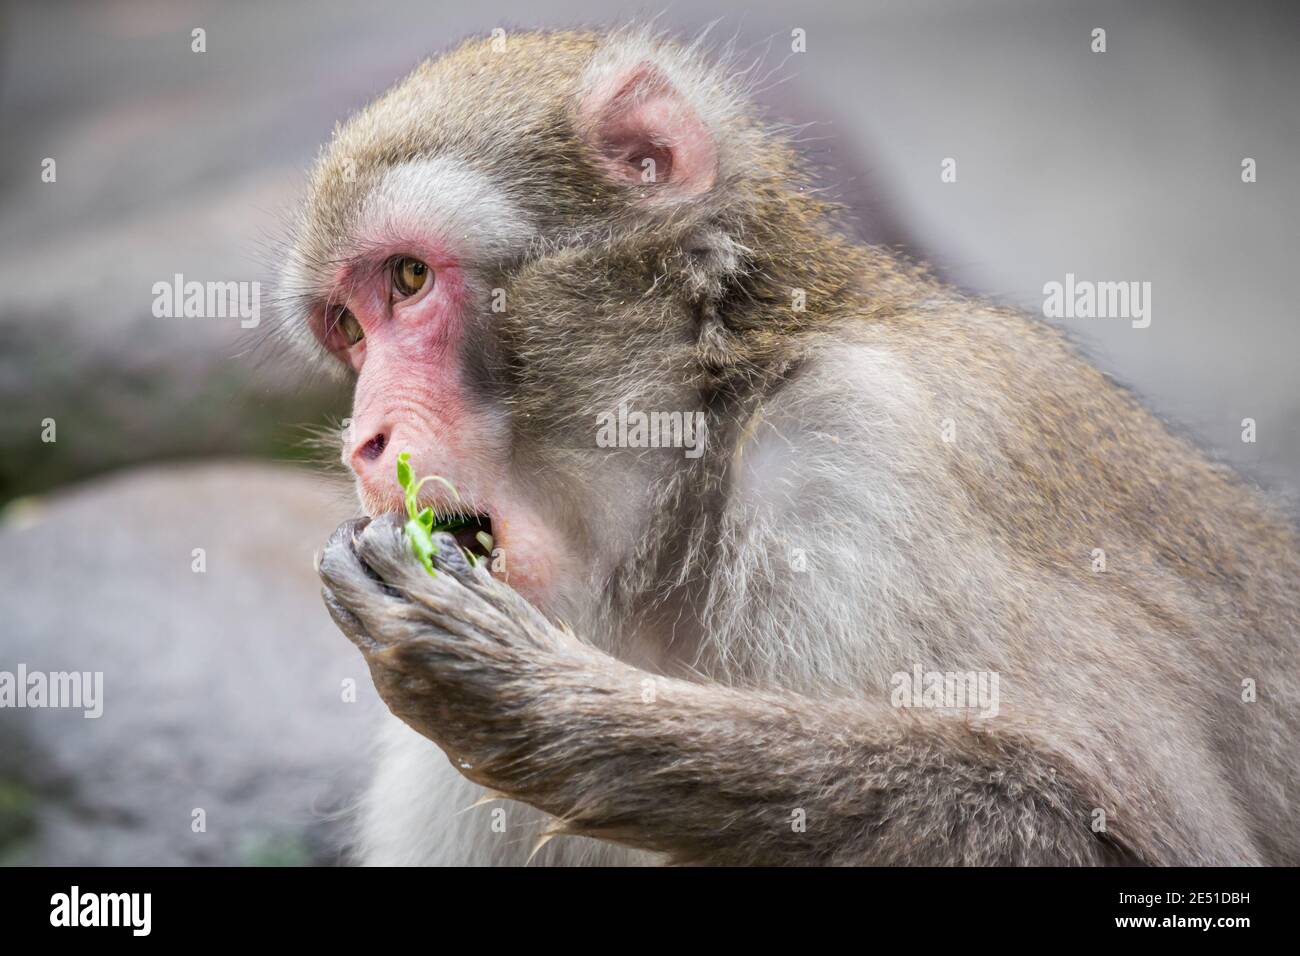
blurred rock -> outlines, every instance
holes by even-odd
[[[346,390],[337,383],[302,374],[302,362],[278,348],[269,334],[279,246],[298,195],[304,170],[335,119],[355,102],[335,84],[301,75],[299,84],[318,84],[328,98],[310,106],[300,103],[303,87],[285,81],[267,55],[277,40],[260,27],[259,17],[276,15],[257,4],[202,10],[186,4],[124,4],[12,5],[0,19],[0,108],[7,145],[23,144],[0,155],[0,407],[0,501],[143,461],[221,455],[300,457],[301,426],[346,414]],[[246,329],[236,317],[155,317],[153,286],[180,273],[188,281],[260,283],[258,326]],[[209,31],[209,53],[191,52],[190,32],[197,25]],[[58,443],[41,442],[43,420],[56,421]],[[55,181],[41,178],[46,158],[55,161]]]
[[[339,521],[355,512],[347,491],[299,469],[251,464],[223,464],[138,469],[8,510],[0,533],[0,671],[103,671],[103,715],[89,720],[80,710],[0,709],[0,862],[74,865],[339,863],[345,824],[341,816],[364,779],[369,739],[380,709],[360,654],[336,631],[321,604],[312,556]],[[206,813],[206,833],[191,832],[194,809]],[[355,681],[357,703],[343,701],[344,681]],[[203,549],[206,572],[193,571],[197,548]]]

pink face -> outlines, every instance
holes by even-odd
[[[432,243],[404,242],[400,248],[380,248],[339,268],[334,287],[347,291],[340,302],[331,304],[322,315],[325,345],[358,373],[353,410],[344,460],[356,474],[363,503],[371,513],[396,509],[401,503],[401,489],[395,483],[396,455],[410,450],[418,470],[435,464],[416,457],[421,447],[436,444],[443,449],[444,465],[464,461],[464,443],[484,439],[479,428],[466,435],[466,406],[458,354],[465,327],[465,276],[453,252]],[[443,471],[442,476],[454,481],[456,477]]]
[[[549,605],[568,566],[562,542],[518,492],[509,470],[508,434],[504,418],[471,396],[466,386],[463,359],[467,326],[479,313],[470,291],[473,283],[457,249],[445,241],[428,236],[373,245],[338,268],[332,287],[341,291],[313,318],[318,338],[339,359],[357,372],[353,411],[342,457],[355,473],[360,500],[368,515],[405,510],[403,492],[396,478],[397,455],[409,451],[415,476],[438,475],[455,486],[456,496],[440,482],[425,483],[421,500],[441,515],[479,516],[474,526],[456,537],[487,560],[489,568],[539,606]],[[475,544],[478,529],[492,536],[490,545]]]

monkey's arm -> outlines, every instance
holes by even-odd
[[[379,692],[396,715],[441,746],[465,776],[493,790],[537,806],[562,821],[563,830],[666,853],[672,861],[725,864],[900,863],[1088,863],[1138,859],[1157,863],[1164,854],[1146,837],[1111,826],[1106,835],[1092,833],[1093,809],[1118,805],[1105,782],[1081,772],[1006,719],[997,728],[851,700],[825,702],[655,677],[624,664],[550,624],[512,589],[468,565],[450,537],[444,538],[434,578],[411,557],[399,523],[389,515],[369,524],[345,523],[330,540],[320,566],[326,602],[337,624],[363,651]]]

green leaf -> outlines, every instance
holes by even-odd
[[[404,528],[413,554],[425,568],[430,575],[436,576],[431,559],[437,552],[430,533],[418,520],[413,519],[406,522]]]
[[[405,501],[409,518],[416,519],[419,513],[418,497],[423,485],[429,478],[424,478],[412,484],[406,489],[405,496]]]
[[[428,476],[416,481],[410,463],[410,452],[401,452],[397,458],[397,479],[404,492],[405,503],[409,520],[403,525],[413,554],[431,575],[436,575],[431,558],[439,552],[431,537],[436,532],[453,530],[463,523],[459,518],[438,522],[431,507],[420,509],[418,499],[423,485],[430,480],[437,481],[445,485],[458,500],[459,495],[452,483],[439,476]]]

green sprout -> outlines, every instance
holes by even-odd
[[[397,459],[397,479],[404,492],[408,519],[404,527],[412,552],[430,575],[437,576],[431,559],[439,552],[432,535],[442,532],[454,532],[465,524],[465,520],[457,517],[437,521],[431,507],[420,508],[418,502],[419,494],[423,485],[430,480],[441,482],[459,499],[458,492],[450,482],[439,476],[429,476],[416,480],[410,464],[410,452],[401,452]]]

